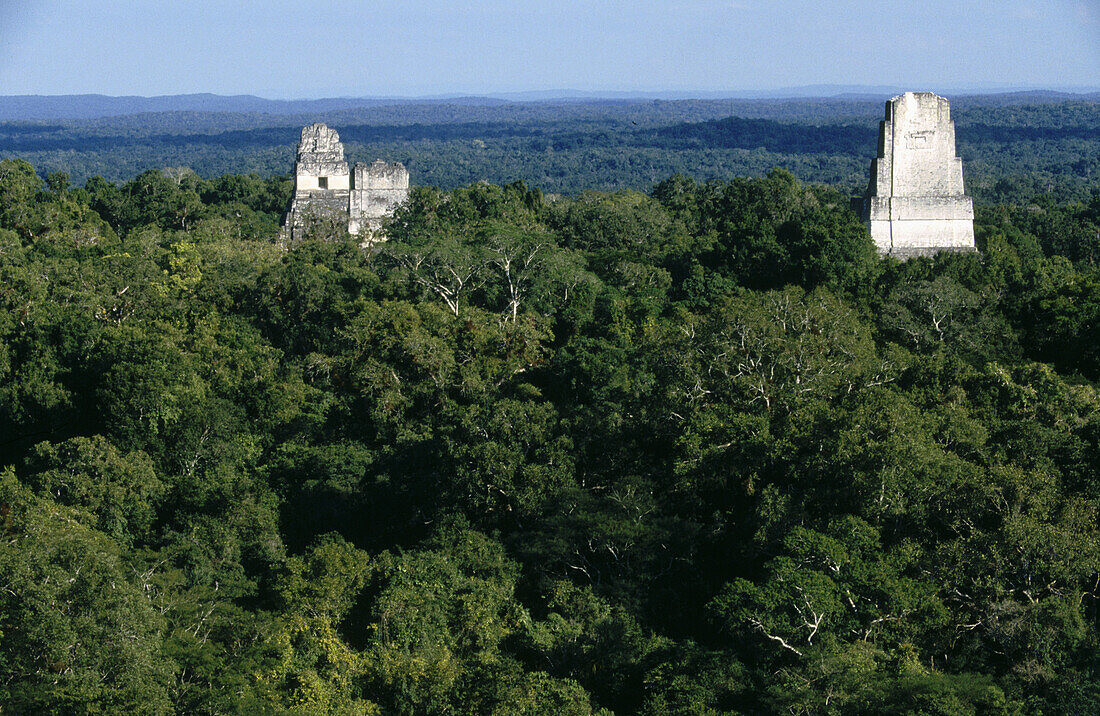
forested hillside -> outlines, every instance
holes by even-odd
[[[495,101],[384,103],[356,107],[337,100],[316,103],[308,114],[213,111],[234,98],[210,98],[208,111],[162,111],[80,119],[47,119],[0,122],[0,158],[23,158],[43,173],[66,171],[78,184],[96,175],[121,183],[148,169],[186,166],[208,180],[230,173],[284,174],[291,171],[300,127],[321,120],[338,130],[352,161],[401,161],[410,169],[413,183],[454,189],[480,180],[502,185],[520,180],[545,192],[575,194],[585,190],[648,189],[677,172],[701,181],[738,176],[763,176],[774,166],[786,167],[804,181],[825,182],[852,193],[863,191],[883,112],[882,99],[852,98],[767,100],[625,100],[534,102]],[[964,161],[968,191],[981,201],[1023,203],[1037,193],[1053,193],[1067,201],[1087,201],[1100,159],[1100,104],[1096,97],[1026,93],[951,98],[959,152]],[[122,109],[173,107],[169,98],[151,98],[142,103],[115,102]],[[20,109],[0,97],[0,117]]]
[[[981,253],[897,261],[879,259],[845,192],[774,170],[761,177],[702,182],[676,174],[650,188],[549,197],[520,183],[416,189],[387,229],[392,240],[370,252],[323,226],[289,248],[274,241],[290,182],[239,173],[205,179],[188,170],[148,171],[118,185],[96,177],[77,187],[57,171],[41,180],[26,161],[1,160],[0,185],[0,708],[4,713],[753,714],[1083,714],[1100,712],[1100,393],[1100,197],[981,204],[975,228]],[[710,131],[705,124],[671,132],[670,141],[690,142]]]

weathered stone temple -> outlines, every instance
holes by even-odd
[[[366,240],[383,240],[380,231],[382,223],[398,205],[407,199],[409,188],[409,174],[402,164],[378,160],[369,165],[357,163],[350,173],[338,133],[321,122],[303,128],[295,166],[295,188],[284,226],[287,237],[292,240],[300,239],[308,226],[321,222],[347,226],[349,232]]]
[[[864,196],[852,202],[869,228],[880,253],[903,259],[943,251],[974,251],[973,212],[972,200],[964,191],[961,159],[956,156],[954,125],[951,119],[948,100],[929,92],[907,92],[886,102],[884,121],[880,125],[877,157],[872,160],[869,186]]]

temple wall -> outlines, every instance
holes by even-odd
[[[930,93],[908,93],[892,100],[891,121],[882,123],[890,125],[892,152],[891,156],[892,176],[891,194],[896,196],[931,195],[960,195],[964,193],[961,162],[955,155],[954,127],[951,121],[948,100]]]
[[[346,192],[350,190],[350,178],[347,173],[339,174],[333,174],[325,175],[297,174],[295,178],[295,192],[323,191],[319,186],[319,180],[322,175],[327,179],[327,190],[334,191],[344,191]]]
[[[931,93],[908,92],[887,102],[884,121],[880,123],[878,155],[872,162],[867,192],[859,203],[863,219],[868,224],[873,238],[881,253],[905,257],[942,250],[973,250],[973,206],[971,198],[965,195],[961,160],[956,156],[954,126],[951,120],[948,100]]]
[[[369,165],[357,164],[351,173],[345,160],[343,146],[336,131],[320,123],[303,127],[295,165],[295,191],[285,219],[286,238],[297,239],[310,222],[320,220],[346,226],[349,232],[355,234],[365,229],[373,240],[385,239],[379,233],[382,223],[398,205],[407,199],[409,188],[409,172],[399,163],[390,164],[380,160]]]
[[[389,163],[379,160],[369,165],[357,164],[354,169],[354,180],[350,198],[350,214],[349,229],[353,234],[364,228],[371,233],[375,239],[385,238],[378,234],[383,221],[392,214],[395,208],[407,199],[409,190],[409,172],[399,163]]]
[[[903,250],[912,255],[913,249],[920,249],[922,253],[940,248],[973,250],[973,230],[971,221],[963,220],[926,219],[903,221],[872,221],[872,232],[889,237],[892,248],[897,252]]]

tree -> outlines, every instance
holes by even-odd
[[[489,265],[496,269],[502,281],[505,295],[505,314],[515,323],[521,306],[525,302],[548,261],[548,257],[555,249],[549,236],[537,236],[506,226],[494,226],[486,231],[487,258]]]
[[[124,454],[102,436],[96,435],[91,438],[77,437],[59,444],[41,443],[36,448],[25,483],[60,504],[82,508],[95,517],[89,525],[110,536],[121,545],[130,546],[136,542],[147,542],[158,505],[165,492],[165,487],[157,475],[148,456],[140,451]]]
[[[0,163],[0,228],[7,228],[15,231],[25,238],[32,238],[42,232],[45,226],[37,204],[37,196],[41,188],[41,181],[30,164],[21,159],[2,159]]]
[[[337,536],[329,535],[317,540],[304,555],[288,559],[277,584],[280,613],[273,631],[268,638],[268,648],[276,654],[272,665],[256,675],[260,683],[260,694],[267,708],[289,708],[290,712],[306,714],[381,713],[379,706],[362,697],[360,684],[366,673],[364,657],[348,644],[340,630],[341,623],[356,603],[370,571],[370,558]]]
[[[163,622],[132,577],[116,543],[97,530],[86,526],[89,517],[79,510],[34,497],[19,485],[10,469],[0,473],[0,501],[4,506],[2,537],[5,546],[0,555],[0,629],[4,636],[0,654],[0,699],[12,713],[40,713],[59,710],[74,713],[111,712],[162,713],[168,710],[168,684],[174,667],[162,652]]]
[[[414,283],[441,299],[454,316],[458,318],[462,300],[482,284],[484,270],[487,264],[483,249],[468,243],[455,236],[445,236],[425,247],[412,247],[390,242],[384,247],[385,254],[404,270]]]

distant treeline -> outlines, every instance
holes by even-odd
[[[401,160],[412,172],[414,184],[453,188],[479,181],[502,183],[521,181],[550,193],[575,194],[587,189],[612,190],[626,188],[645,190],[675,172],[703,181],[741,176],[762,176],[773,167],[786,168],[804,181],[830,183],[851,194],[864,187],[883,105],[879,100],[835,99],[830,100],[749,100],[617,101],[514,103],[413,103],[323,109],[310,114],[281,114],[175,111],[90,119],[0,123],[0,157],[25,158],[43,174],[64,170],[78,183],[97,175],[116,182],[127,181],[146,170],[185,165],[207,179],[234,172],[281,176],[291,171],[298,132],[302,125],[321,119],[339,130],[351,160]],[[1087,200],[1097,186],[1096,166],[1100,166],[1100,103],[1047,95],[1014,95],[959,98],[952,105],[968,189],[980,202],[1026,201],[1037,194],[1056,193],[1062,200]]]

